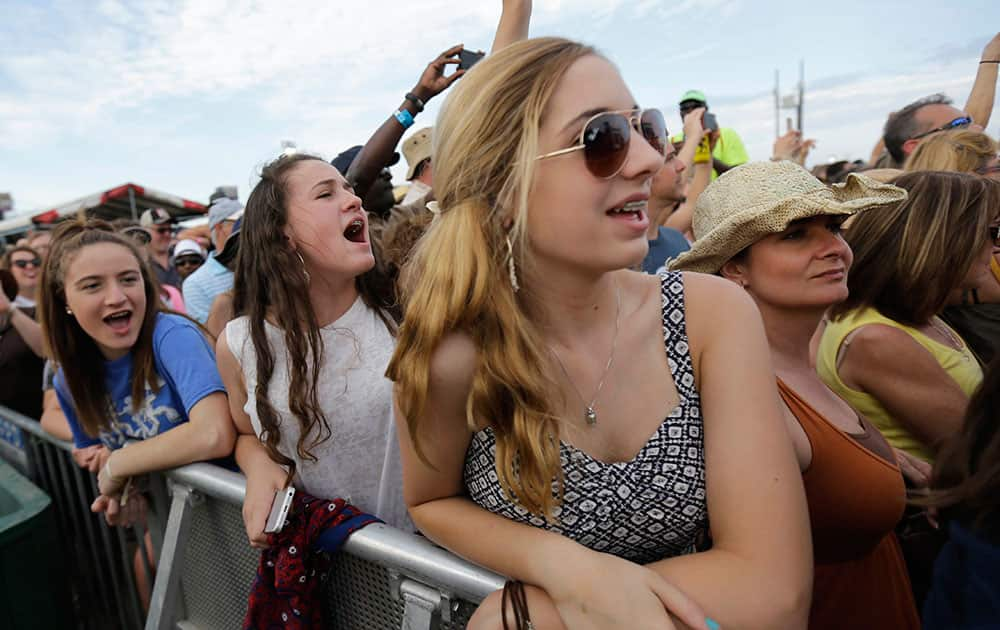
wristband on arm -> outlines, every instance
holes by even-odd
[[[404,109],[400,109],[395,112],[394,116],[398,122],[402,125],[404,129],[408,129],[410,127],[414,124],[414,119],[412,115],[408,110]]]

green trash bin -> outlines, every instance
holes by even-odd
[[[45,493],[5,462],[0,461],[0,619],[0,625],[6,630],[22,630],[42,628],[58,630],[72,628],[72,617],[64,564],[51,500]]]

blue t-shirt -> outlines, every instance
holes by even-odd
[[[153,335],[154,364],[160,387],[155,395],[147,383],[145,399],[135,414],[132,410],[132,353],[119,359],[104,362],[105,382],[114,410],[110,429],[102,429],[98,439],[86,434],[79,422],[62,369],[58,373],[54,382],[58,400],[71,428],[75,445],[79,448],[100,443],[112,450],[122,447],[127,440],[140,440],[153,437],[189,420],[188,413],[201,400],[212,393],[226,392],[216,366],[214,351],[206,337],[198,327],[186,318],[176,315],[160,313],[157,317]]]
[[[657,238],[649,241],[649,250],[642,264],[642,270],[647,273],[656,274],[665,267],[667,261],[690,249],[690,245],[685,237],[678,231],[669,227],[659,226]]]

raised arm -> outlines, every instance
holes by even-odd
[[[991,117],[997,85],[998,71],[1000,64],[1000,32],[991,39],[984,49],[977,72],[975,80],[964,110],[971,116],[976,124],[986,128]]]
[[[5,294],[0,291],[0,321],[4,318],[14,327],[33,353],[40,357],[45,357],[43,337],[40,326],[36,321],[12,304]]]
[[[394,115],[390,115],[375,132],[357,155],[347,173],[345,178],[353,185],[355,193],[360,197],[364,197],[395,150],[406,129]],[[464,70],[457,70],[448,76],[443,75],[447,66],[459,64],[457,55],[464,47],[460,44],[448,49],[428,64],[416,84],[410,92],[420,103],[404,98],[397,110],[407,112],[415,119],[426,103],[443,91],[464,74]]]
[[[690,172],[694,165],[694,161],[700,144],[705,134],[703,126],[702,118],[706,108],[697,108],[687,113],[683,119],[683,124],[684,142],[681,148],[678,152],[677,157],[680,161],[684,163],[686,169]]]
[[[493,54],[514,42],[528,38],[530,19],[532,8],[532,0],[503,0],[503,9],[491,50]]]
[[[698,198],[709,184],[711,180],[712,167],[710,162],[701,162],[694,165],[693,174],[686,198],[679,208],[666,219],[664,226],[679,230],[691,243],[695,240],[692,229],[693,214]]]
[[[813,563],[807,507],[799,468],[785,425],[761,317],[750,297],[736,286],[721,279],[699,274],[685,274],[688,332],[702,404],[709,514],[713,544],[710,551],[663,560],[650,566],[697,601],[724,628],[805,628],[809,609]]]

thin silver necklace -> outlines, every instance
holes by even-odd
[[[616,282],[616,311],[615,328],[611,351],[605,369],[589,405],[566,369],[564,364],[555,349],[550,346],[550,350],[555,357],[564,375],[585,407],[584,412],[584,419],[588,427],[596,426],[598,419],[594,407],[600,394],[613,363],[614,359],[620,323],[621,301],[620,285]]]

